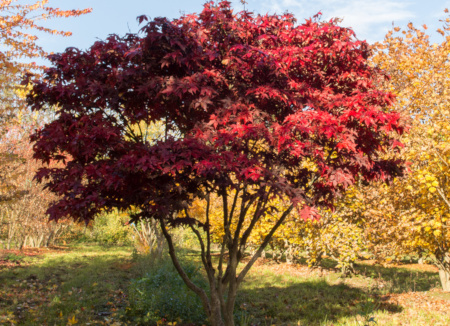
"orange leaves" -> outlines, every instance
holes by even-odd
[[[59,9],[60,8],[53,9],[55,8],[42,8],[45,10],[50,14],[48,15],[53,15],[56,17],[63,17],[67,18],[73,16],[78,16],[89,13],[93,10],[90,8],[85,9],[81,10],[68,10],[64,11]],[[48,16],[45,16],[45,18],[46,20]]]
[[[27,29],[65,36],[69,36],[70,32],[59,31],[41,26],[36,23],[39,21],[59,17],[64,17],[79,16],[91,12],[91,8],[80,10],[63,10],[46,6],[48,1],[39,1],[31,5],[11,4],[16,1],[3,1],[0,5],[0,11],[6,14],[0,15],[0,36],[3,44],[6,44],[9,48],[7,52],[10,59],[14,60],[18,57],[34,57],[44,55],[45,53],[42,48],[35,43],[36,37],[23,31]]]
[[[7,107],[17,107],[20,103],[8,90],[14,89],[19,82],[25,72],[39,68],[33,63],[27,63],[19,62],[20,59],[26,58],[30,59],[34,58],[43,57],[48,54],[43,48],[36,43],[37,38],[32,31],[38,31],[54,35],[71,36],[70,32],[56,30],[38,25],[39,21],[45,21],[52,18],[63,17],[76,17],[91,12],[90,8],[79,10],[64,10],[47,6],[48,0],[38,1],[32,4],[19,4],[17,0],[5,0],[0,2],[0,41],[3,46],[0,56],[0,70],[2,71],[0,75],[0,100]],[[8,112],[0,112],[3,117]]]

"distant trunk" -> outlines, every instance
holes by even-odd
[[[354,263],[352,262],[347,263],[349,264],[343,263],[342,262],[341,273],[341,277],[344,278],[350,277],[354,275],[355,273],[354,267]]]
[[[450,292],[450,271],[447,269],[440,268],[439,271],[439,275],[442,287],[445,292]]]
[[[440,250],[440,252],[435,253],[435,258],[436,258],[435,262],[437,266],[439,269],[439,275],[442,287],[445,292],[450,292],[450,255],[449,253],[444,251],[445,250]]]

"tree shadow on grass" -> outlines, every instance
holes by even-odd
[[[359,315],[364,316],[369,316],[379,310],[383,310],[393,313],[402,311],[402,307],[381,301],[376,295],[372,295],[360,289],[343,284],[330,285],[324,279],[313,281],[305,281],[283,286],[274,286],[263,280],[253,288],[248,287],[244,285],[239,294],[238,307],[236,307],[238,311],[237,315],[244,315],[251,320],[251,325],[320,325],[326,322],[336,322],[342,319],[348,319],[355,318]]]
[[[403,268],[402,265],[384,267],[381,265],[371,265],[363,261],[354,264],[355,274],[372,280],[373,285],[375,288],[379,284],[378,293],[381,294],[396,293],[417,292],[428,291],[434,288],[441,288],[438,272],[431,271],[429,266],[425,266],[406,264]],[[339,273],[341,271],[335,267],[339,264],[331,259],[322,259],[321,264],[321,268]],[[306,259],[302,257],[297,262],[302,265],[307,265]]]
[[[377,265],[370,265],[362,263],[355,266],[355,269],[360,276],[371,278],[376,282],[380,282],[380,288],[379,290],[380,294],[395,293],[399,293],[428,291],[433,288],[440,286],[439,276],[437,272],[416,270],[404,268],[400,266],[396,267],[391,266],[389,267],[385,267]]]

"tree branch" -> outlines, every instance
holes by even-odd
[[[284,221],[288,215],[289,215],[293,208],[293,205],[291,204],[282,215],[275,225],[273,226],[271,230],[266,236],[263,242],[260,247],[237,277],[237,281],[238,285],[242,282],[245,276],[252,266],[260,256],[262,252],[265,248],[271,239],[273,235],[275,232]]]
[[[184,270],[180,264],[176,255],[171,235],[168,232],[165,223],[161,218],[160,223],[161,229],[166,240],[168,244],[169,250],[169,254],[176,269],[180,276],[183,280],[187,287],[199,296],[202,302],[205,311],[209,316],[211,313],[211,307],[206,292],[191,281]]]
[[[258,202],[257,206],[255,210],[255,213],[251,221],[249,226],[244,232],[240,242],[240,246],[239,250],[242,254],[248,239],[253,229],[257,222],[265,211],[268,200],[268,194],[267,192],[264,196],[264,202],[262,208],[261,205],[262,200],[258,200]]]

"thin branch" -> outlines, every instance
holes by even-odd
[[[448,167],[449,167],[449,165],[447,161],[441,156],[437,149],[433,146],[433,148],[435,152],[442,162]]]
[[[240,246],[239,250],[242,254],[248,239],[253,229],[257,222],[265,211],[268,200],[268,194],[267,192],[264,196],[264,200],[263,201],[264,203],[262,207],[261,207],[260,203],[261,205],[262,200],[259,200],[253,216],[249,226],[244,232],[240,242]]]
[[[206,292],[191,281],[181,266],[175,253],[172,237],[168,232],[165,223],[161,218],[160,223],[161,229],[166,240],[169,248],[169,254],[176,269],[180,276],[183,280],[187,287],[199,296],[202,301],[204,309],[208,316],[211,314],[211,307]]]
[[[439,194],[442,198],[449,208],[450,208],[450,203],[442,189],[439,187],[437,188],[436,188]]]
[[[260,247],[250,260],[239,274],[237,278],[237,281],[238,285],[242,282],[245,276],[252,266],[260,256],[263,250],[264,250],[271,239],[273,235],[286,218],[290,213],[293,209],[295,207],[291,204],[282,215],[275,225],[274,225],[270,231],[266,236],[263,242]]]
[[[199,231],[191,224],[188,225],[196,236],[199,242],[201,249],[201,258],[204,266],[207,272],[209,272],[209,268],[208,261],[210,261],[210,259],[207,259],[207,257],[204,242]],[[188,213],[187,209],[185,209],[186,218],[191,219]]]
[[[189,226],[193,232],[196,236],[199,242],[201,249],[201,258],[203,263],[206,269],[207,265],[206,255],[205,246],[203,240],[199,232],[193,225],[189,224]]]
[[[239,243],[239,237],[243,224],[245,220],[245,216],[246,216],[248,211],[253,203],[254,203],[256,199],[255,198],[251,198],[245,207],[241,208],[241,213],[240,211],[238,223],[235,231],[233,245],[233,249],[235,249],[238,247]]]
[[[206,197],[207,204],[206,211],[206,223],[207,243],[207,249],[206,256],[207,254],[208,263],[211,264],[211,248],[210,229],[210,218],[209,214],[210,206],[210,194],[208,193]]]
[[[228,223],[228,206],[227,208],[228,203],[226,191],[224,187],[222,189],[223,212],[224,233],[221,250],[219,258],[218,269],[218,282],[221,283],[221,279],[223,274],[223,261],[225,253],[225,247],[228,243],[231,235],[230,236],[230,231]]]
[[[240,188],[240,184],[239,182],[238,189],[236,191],[233,201],[233,202],[230,213],[230,219],[234,218],[233,217],[237,202],[238,197],[238,193],[239,194],[241,190]]]
[[[228,200],[227,195],[226,188],[223,186],[221,190],[222,199],[223,203],[223,219],[225,231],[225,235],[229,235],[229,224],[230,220],[229,222],[228,210]],[[227,234],[227,230],[228,230],[228,234]]]

